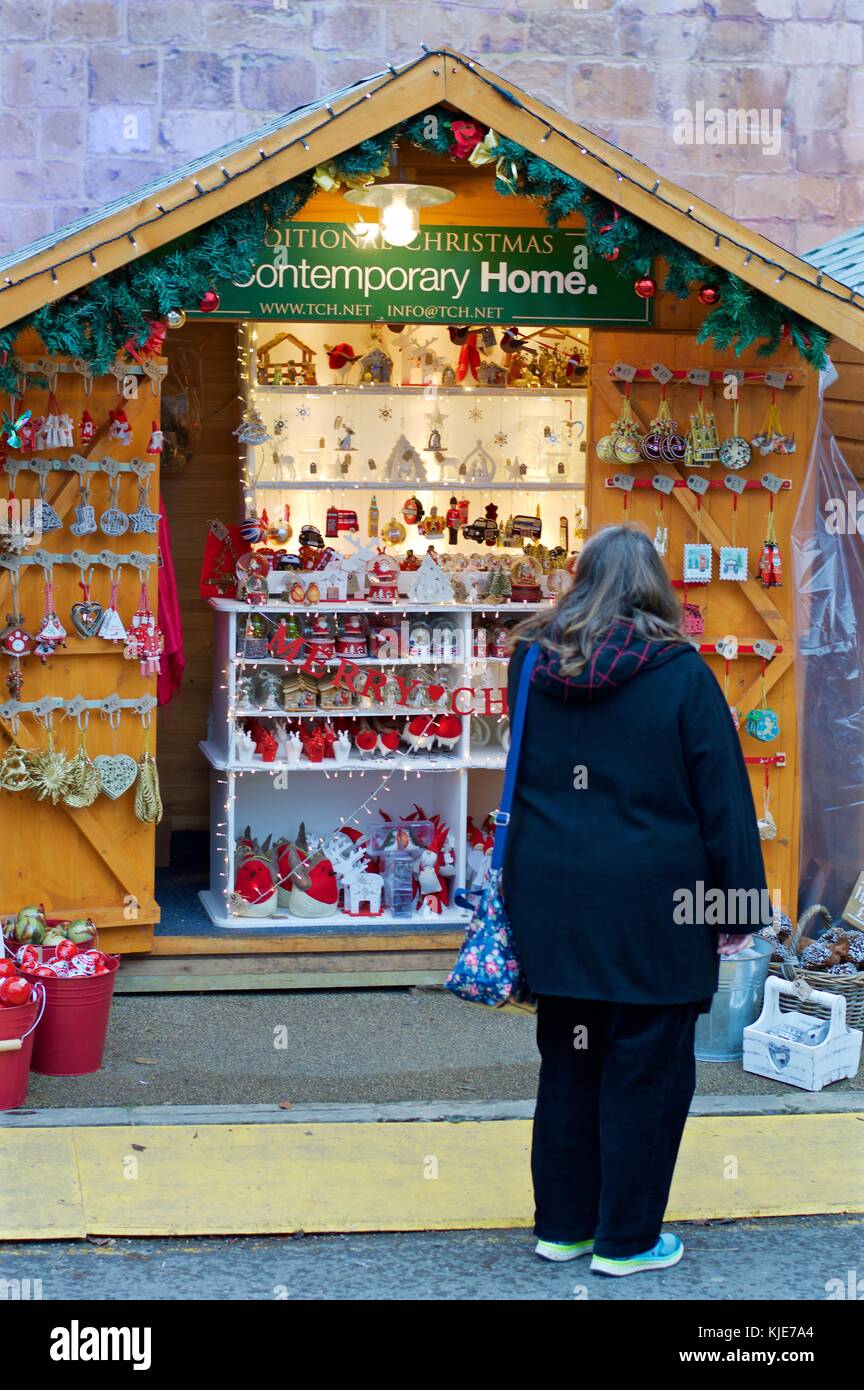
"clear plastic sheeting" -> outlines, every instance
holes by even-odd
[[[845,461],[821,413],[793,529],[793,573],[796,595],[797,688],[801,791],[799,911],[816,902],[824,903],[835,918],[841,913],[864,862],[864,580],[864,530],[864,505],[861,487]]]

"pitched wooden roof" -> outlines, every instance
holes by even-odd
[[[458,52],[438,49],[344,89],[318,103],[301,107],[240,141],[230,144],[0,262],[0,326],[5,325],[166,243],[308,169],[438,103],[446,103],[511,138],[623,207],[837,336],[864,350],[864,296],[747,228],[591,132]]]
[[[819,269],[836,278],[843,284],[859,292],[859,298],[864,292],[864,224],[833,238],[818,248],[806,253],[805,260]]]

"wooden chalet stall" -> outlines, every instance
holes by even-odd
[[[765,836],[768,881],[795,912],[799,806],[790,532],[818,413],[816,360],[824,337],[864,352],[864,300],[744,227],[575,123],[455,52],[432,52],[307,107],[9,260],[2,266],[0,325],[15,326],[8,357],[19,380],[7,416],[49,414],[48,382],[75,430],[72,444],[22,448],[5,432],[7,461],[49,459],[45,494],[60,522],[41,547],[57,555],[49,597],[31,550],[0,557],[6,609],[17,572],[21,624],[32,634],[50,600],[70,636],[52,655],[21,657],[23,711],[0,711],[5,749],[48,748],[44,696],[54,700],[53,743],[71,756],[77,743],[75,696],[91,701],[86,751],[115,759],[103,768],[111,787],[86,808],[21,787],[0,791],[6,850],[0,862],[0,913],[40,900],[54,913],[94,915],[106,946],[131,955],[124,974],[144,987],[416,982],[440,978],[461,938],[464,915],[444,888],[404,911],[362,912],[293,910],[287,892],[262,916],[238,910],[234,890],[252,841],[296,839],[300,821],[324,838],[382,806],[403,818],[417,805],[450,830],[451,887],[467,883],[483,849],[483,822],[496,803],[506,748],[500,693],[507,674],[500,630],[527,607],[512,595],[548,604],[585,532],[626,517],[650,527],[689,608],[693,634],[735,708]],[[439,711],[474,709],[431,749],[422,739],[387,750],[384,733],[404,725],[404,687],[395,707],[354,702],[344,715],[350,748],[344,764],[289,758],[286,728],[274,763],[264,765],[262,728],[276,734],[298,686],[270,641],[313,630],[352,613],[372,629],[383,611],[403,621],[408,645],[394,661],[359,655],[360,666],[421,672],[423,699]],[[271,581],[264,605],[200,597],[201,560],[213,518],[230,527],[267,510],[269,525],[256,544],[291,554],[311,526],[343,557],[358,548],[344,530],[356,512],[360,547],[445,554],[450,588],[400,567],[396,605],[351,581],[340,603]],[[187,657],[182,690],[146,726],[157,682],[140,660],[70,624],[82,577],[79,550],[92,557],[92,600],[109,606],[111,569],[118,571],[117,609],[128,627],[143,590],[156,610],[157,537],[150,531],[70,533],[87,476],[97,518],[113,505],[130,516],[141,497],[158,511],[160,426],[174,444],[162,480]],[[54,306],[88,305],[96,291],[150,266],[195,290],[179,303],[155,302],[153,286],[135,279],[136,315],[123,333],[114,295],[110,372],[60,352]],[[157,828],[135,814],[135,789],[121,790],[149,743],[162,778],[163,832],[211,832],[210,887],[177,910],[176,880],[163,899],[155,869]],[[389,241],[375,230],[378,208],[344,195],[395,184],[446,190],[453,198],[421,208],[419,240],[399,242],[400,194]],[[639,450],[668,408],[683,440],[704,425],[703,458]],[[780,584],[759,582],[765,541],[773,536],[785,566]],[[17,498],[38,497],[39,472],[17,471]],[[365,761],[356,733],[370,722],[380,741]],[[729,308],[724,322],[701,343],[706,316]],[[318,703],[305,724],[323,730],[332,711]],[[780,728],[768,742],[765,719],[747,717],[768,706]],[[0,766],[0,785],[16,787],[11,753]],[[761,328],[736,356],[747,314]],[[716,449],[733,436],[748,441],[744,455]],[[765,455],[748,442],[758,436],[785,445]],[[85,409],[98,425],[94,440],[79,435]],[[667,268],[683,287],[683,298],[663,286]],[[281,687],[262,687],[261,673],[276,668]],[[773,329],[778,341],[769,358],[757,354]],[[232,276],[207,267],[201,246]],[[129,433],[111,425],[123,407]]]

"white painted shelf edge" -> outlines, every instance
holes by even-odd
[[[224,929],[261,933],[263,929],[279,928],[284,935],[317,935],[325,931],[348,934],[369,934],[384,930],[434,933],[449,928],[458,929],[464,927],[470,919],[470,912],[460,909],[447,909],[435,917],[397,917],[387,911],[378,916],[351,916],[341,913],[315,918],[303,918],[279,910],[270,917],[247,918],[228,913],[212,890],[205,890],[198,895],[214,926]]]

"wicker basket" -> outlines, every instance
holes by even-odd
[[[799,986],[800,996],[797,1000],[788,995],[781,1000],[781,1007],[785,1012],[791,1009],[822,1018],[830,1017],[829,1006],[810,1001],[807,996],[810,991],[817,990],[832,994],[842,994],[846,1001],[846,1025],[864,1031],[864,970],[853,976],[834,977],[822,972],[806,969],[788,962],[772,962],[769,967],[769,973],[792,982]],[[807,928],[816,917],[821,917],[826,927],[833,925],[833,918],[824,905],[815,905],[805,910],[786,945],[797,955],[800,938],[809,934]]]

